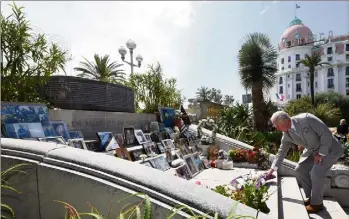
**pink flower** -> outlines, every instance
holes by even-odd
[[[200,185],[201,185],[201,182],[200,181],[196,181],[195,184]]]

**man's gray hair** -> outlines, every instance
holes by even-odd
[[[272,115],[270,119],[273,124],[279,123],[281,122],[282,124],[284,120],[290,119],[290,116],[288,115],[289,114],[283,111],[278,111],[276,112]]]

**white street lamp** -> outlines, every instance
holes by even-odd
[[[136,58],[137,63],[138,61],[138,65],[133,64],[133,52],[137,46],[134,40],[129,39],[126,43],[126,47],[129,49],[130,53],[130,62],[126,61],[125,60],[125,55],[127,54],[127,50],[122,46],[120,47],[118,51],[121,56],[121,58],[123,61],[131,66],[131,74],[133,74],[133,67],[139,67],[140,69],[141,65],[142,61],[143,61],[143,57],[141,55],[137,55]]]

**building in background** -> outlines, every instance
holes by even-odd
[[[279,106],[283,106],[290,100],[297,99],[310,94],[309,74],[308,69],[301,64],[296,63],[300,60],[304,59],[306,54],[310,55],[315,52],[320,52],[323,61],[331,64],[331,66],[325,65],[316,69],[314,81],[314,88],[315,94],[330,91],[334,91],[345,95],[349,95],[349,35],[339,36],[333,36],[333,31],[329,31],[327,38],[322,32],[318,36],[312,33],[309,27],[303,24],[301,20],[296,17],[290,22],[289,27],[285,30],[280,39],[278,46],[279,52],[277,61],[278,65],[277,79],[275,84],[276,90],[277,102]]]

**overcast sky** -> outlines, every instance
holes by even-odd
[[[25,6],[24,10],[37,31],[47,33],[53,41],[58,42],[71,53],[73,60],[66,65],[67,75],[77,75],[73,70],[84,57],[91,60],[96,52],[101,55],[109,54],[113,61],[122,62],[117,48],[124,46],[128,39],[132,39],[138,44],[134,55],[141,54],[144,59],[143,67],[134,71],[139,72],[145,71],[148,64],[160,62],[167,77],[177,77],[179,87],[187,98],[195,97],[195,93],[198,87],[203,86],[218,88],[225,94],[233,95],[236,99],[241,100],[241,95],[245,92],[241,85],[238,70],[237,54],[242,44],[242,38],[247,34],[253,32],[262,32],[268,34],[276,47],[281,35],[295,15],[295,2],[302,7],[297,10],[297,16],[316,34],[323,32],[326,36],[331,29],[335,35],[349,34],[349,2],[335,2],[331,1],[291,2],[266,1],[262,2],[244,2],[230,1],[220,2],[210,1],[184,2],[142,2],[130,1],[126,2],[116,1],[103,2],[99,1],[91,2],[76,1],[54,2],[38,2],[23,1],[16,3],[20,6]],[[9,2],[1,1],[1,11],[5,16],[10,14]],[[124,68],[128,74],[131,68],[125,64]],[[275,91],[271,91],[271,95],[274,100]]]

